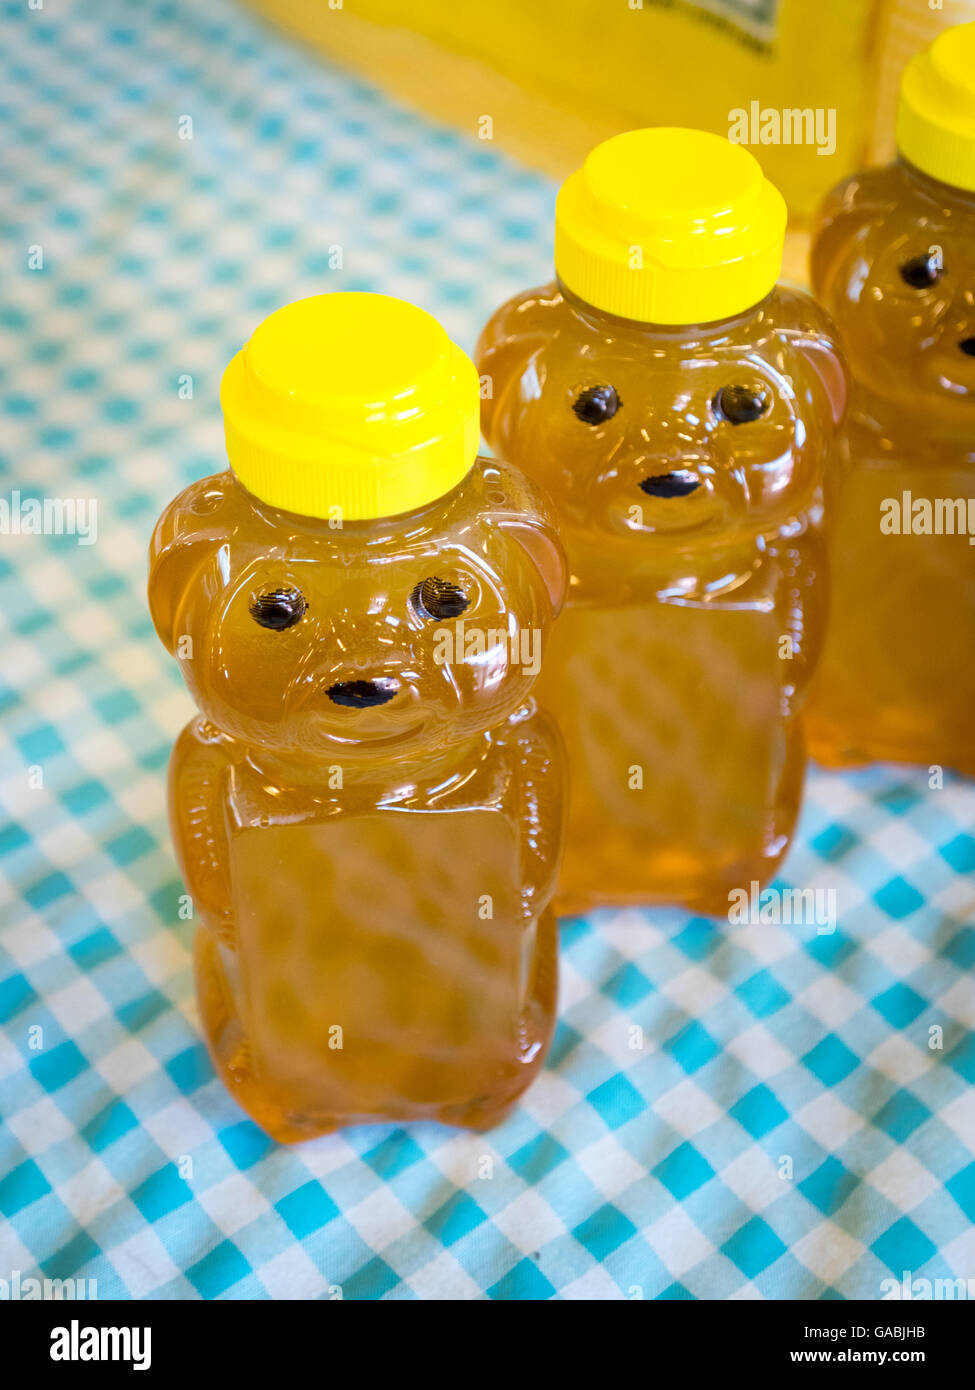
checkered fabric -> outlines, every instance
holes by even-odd
[[[465,346],[499,300],[548,276],[553,187],[481,144],[432,125],[296,49],[224,0],[2,4],[3,289],[0,304],[0,496],[97,498],[97,543],[69,535],[0,535],[2,766],[0,770],[0,1276],[96,1279],[101,1298],[877,1298],[885,1277],[975,1277],[975,928],[975,789],[958,778],[929,791],[926,773],[880,767],[854,776],[812,774],[800,834],[781,883],[836,889],[839,928],[725,925],[668,911],[564,922],[560,1028],[545,1073],[503,1127],[477,1137],[433,1126],[358,1128],[290,1149],[275,1145],[237,1109],[214,1075],[195,1023],[190,946],[164,812],[165,760],[191,708],[174,666],[152,633],[144,600],[146,544],[157,513],[191,479],[224,467],[217,387],[222,367],[260,318],[282,302],[327,289],[375,288],[425,304]]]

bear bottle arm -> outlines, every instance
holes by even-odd
[[[780,582],[780,608],[784,621],[780,641],[785,638],[789,647],[779,649],[783,663],[782,712],[786,718],[796,714],[803,701],[824,643],[827,604],[825,590],[827,580],[823,542],[818,529],[808,521],[799,535],[775,537],[767,542],[767,554],[779,565],[782,575]]]
[[[231,762],[226,740],[200,717],[185,726],[174,748],[170,763],[169,792],[170,813],[178,861],[185,884],[198,908],[215,926],[222,942],[231,946],[233,932],[228,868],[229,858],[225,818],[226,774]]]
[[[565,775],[565,755],[560,736],[554,723],[547,715],[536,712],[530,719],[513,725],[509,744],[514,761],[514,774],[519,790],[519,818],[522,841],[522,874],[521,897],[525,919],[538,917],[554,895],[564,836]]]

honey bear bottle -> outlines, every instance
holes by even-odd
[[[812,752],[829,765],[853,764],[879,758],[975,772],[975,371],[975,23],[946,30],[907,66],[902,83],[896,127],[897,161],[849,178],[826,197],[811,246],[813,288],[835,318],[855,383],[827,495],[828,541],[832,573],[830,625],[822,663],[809,700],[808,729]]]
[[[822,548],[812,519],[828,448],[845,405],[845,371],[826,316],[806,295],[777,286],[786,220],[785,203],[746,150],[709,133],[656,127],[622,134],[597,147],[557,195],[555,245],[556,282],[511,299],[490,320],[478,345],[483,427],[490,444],[544,485],[555,501],[571,570],[569,601],[547,651],[540,697],[559,719],[569,754],[571,793],[566,856],[556,904],[568,912],[605,904],[673,903],[726,915],[731,893],[768,880],[788,847],[798,810],[806,755],[798,716],[821,641],[825,602]]]
[[[200,713],[179,736],[170,763],[170,818],[178,860],[197,910],[196,971],[201,1023],[218,1072],[239,1103],[278,1141],[298,1140],[355,1122],[434,1120],[481,1129],[501,1118],[542,1065],[553,1027],[556,983],[555,922],[551,906],[562,836],[563,757],[557,731],[531,698],[543,639],[562,601],[565,573],[559,539],[532,487],[508,465],[478,457],[478,383],[473,365],[424,311],[383,295],[337,293],[302,300],[272,314],[228,365],[221,390],[230,471],[193,483],[164,511],[151,542],[149,596],[157,633],[175,656]]]

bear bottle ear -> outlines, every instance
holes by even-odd
[[[553,618],[559,614],[565,601],[568,584],[568,570],[566,556],[556,529],[546,521],[526,516],[500,515],[496,524],[520,546],[527,556],[544,585]]]
[[[849,396],[849,373],[845,357],[837,342],[834,329],[830,324],[828,331],[810,338],[799,346],[809,364],[815,372],[823,388],[831,413],[834,426],[838,427],[844,418]]]
[[[481,385],[481,428],[485,438],[494,445],[492,436],[498,405],[511,384],[521,376],[531,357],[543,346],[554,330],[550,312],[561,300],[555,284],[540,290],[531,290],[513,298],[500,307],[484,327],[475,348],[474,358]]]
[[[852,293],[861,294],[864,281],[865,259],[872,230],[887,223],[897,206],[887,181],[887,170],[871,169],[850,177],[839,184],[827,195],[817,211],[811,231],[809,269],[812,292],[816,300],[841,327],[844,307]]]
[[[834,427],[838,427],[845,415],[850,389],[849,372],[845,356],[840,346],[837,329],[827,312],[806,294],[784,288],[779,290],[780,331],[813,371],[820,387]]]
[[[481,483],[485,490],[484,514],[490,523],[518,545],[543,583],[553,618],[558,615],[565,601],[568,585],[568,565],[565,552],[554,520],[554,511],[542,492],[534,483],[499,460],[484,461],[490,463],[489,478],[481,472]]]
[[[150,543],[149,560],[148,602],[150,613],[157,634],[171,655],[175,651],[180,613],[192,585],[197,582],[206,563],[228,535],[227,524],[219,519],[219,508],[225,489],[224,478],[208,478],[192,484],[167,507],[157,523]]]
[[[811,230],[809,268],[813,296],[831,313],[836,314],[842,297],[845,293],[847,276],[843,267],[872,228],[887,219],[894,208],[888,193],[882,193],[876,177],[883,174],[882,170],[869,170],[850,177],[839,184],[827,195],[817,210]]]

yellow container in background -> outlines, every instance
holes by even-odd
[[[698,127],[722,135],[746,133],[746,144],[785,198],[794,222],[801,223],[844,174],[888,153],[884,145],[891,122],[877,119],[910,56],[947,25],[975,18],[975,0],[945,0],[939,9],[922,0],[420,0],[320,0],[248,0],[253,9],[362,74],[394,96],[481,140],[488,140],[536,169],[563,180],[592,148],[619,131],[656,124]]]

